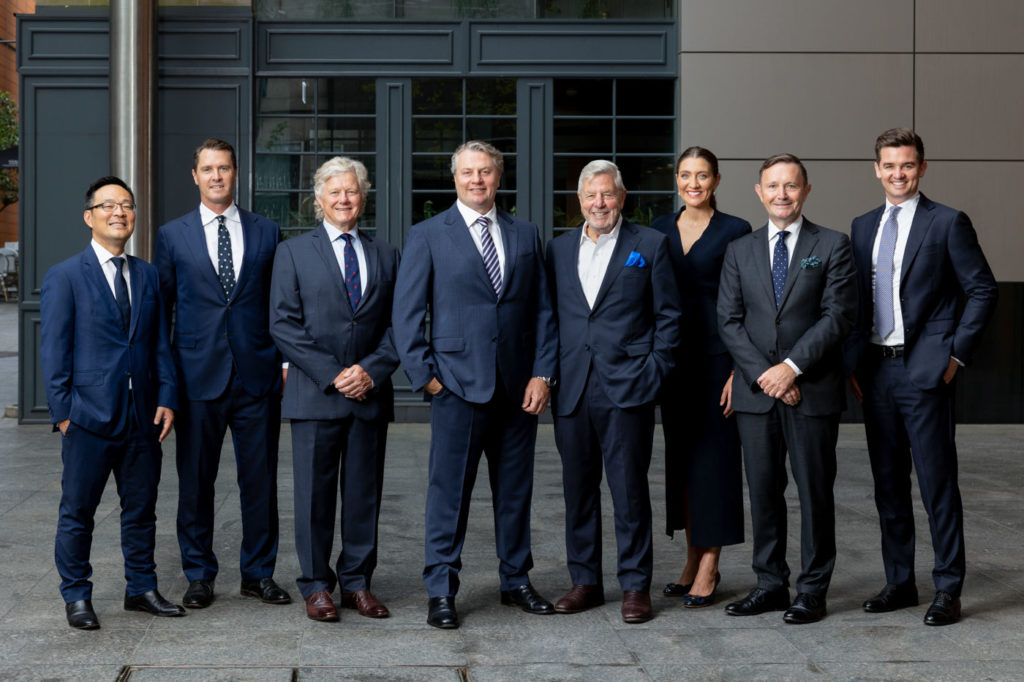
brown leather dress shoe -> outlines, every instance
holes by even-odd
[[[605,603],[602,586],[593,585],[573,585],[570,590],[555,604],[555,611],[559,613],[571,614],[581,612]]]
[[[360,590],[350,593],[343,593],[341,597],[341,605],[345,608],[356,609],[361,616],[372,618],[385,618],[389,617],[390,613],[386,606],[376,598],[370,590]]]
[[[649,592],[626,590],[623,594],[623,598],[621,608],[622,620],[627,623],[641,623],[649,621],[653,616]]]
[[[339,621],[339,617],[334,603],[330,593],[325,590],[321,590],[310,595],[305,601],[307,614],[308,618],[316,621],[327,622]]]

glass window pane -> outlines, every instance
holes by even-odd
[[[453,190],[454,186],[450,164],[450,156],[413,156],[413,187],[417,189],[432,190]]]
[[[257,213],[263,215],[277,222],[283,229],[291,227],[304,228],[312,227],[315,223],[313,198],[311,192],[293,193],[261,193],[254,196],[253,210]]]
[[[603,157],[595,156],[556,156],[553,163],[554,183],[554,189],[570,191],[574,194],[577,190],[579,175],[585,165],[591,161]]]
[[[572,152],[579,153],[595,154],[599,157],[611,155],[612,143],[612,119],[555,119],[553,123],[553,148],[556,153]]]
[[[413,152],[452,153],[463,140],[462,123],[462,118],[413,118]]]
[[[627,194],[623,212],[624,217],[631,222],[640,225],[649,226],[655,217],[673,211],[674,207],[673,197],[669,195],[655,195]]]
[[[616,153],[636,153],[641,152],[662,153],[672,150],[674,119],[621,119],[617,120],[616,141]]]
[[[326,152],[341,154],[360,152],[375,152],[376,118],[321,118],[319,134],[320,139],[318,148],[321,153]]]
[[[499,191],[495,200],[495,204],[498,209],[506,212],[515,215],[517,210],[516,205],[516,195],[514,191]]]
[[[288,155],[270,155],[258,154],[254,165],[255,183],[255,191],[276,190],[296,190],[304,188],[309,182],[303,183],[302,176],[304,170],[314,163],[314,157],[310,156]]]
[[[259,114],[299,114],[312,113],[314,104],[313,89],[315,85],[315,79],[264,78],[257,81],[257,109]],[[303,83],[305,83],[306,101],[302,102]]]
[[[641,18],[670,18],[674,16],[675,3],[664,0],[536,0],[536,18],[569,19],[579,18],[600,19]]]
[[[318,79],[318,111],[324,114],[374,114],[376,105],[375,98],[375,80],[370,78],[361,78],[345,77],[343,78],[328,78]]]
[[[314,122],[312,118],[286,118],[262,117],[257,119],[257,130],[255,147],[257,152],[310,152],[314,151],[313,142]]]
[[[674,178],[674,160],[672,156],[658,156],[618,157],[616,162],[623,176],[624,182],[628,190],[664,191],[671,197],[675,195],[676,189]]]
[[[413,223],[417,223],[422,221],[446,210],[453,205],[456,199],[456,195],[454,188],[447,192],[413,192]]]
[[[608,115],[612,114],[612,79],[556,79],[553,84],[554,96],[554,116],[585,116]]]
[[[414,116],[426,114],[438,114],[459,115],[463,114],[462,103],[462,80],[455,78],[417,78],[412,80],[412,108]]]
[[[504,154],[515,153],[516,149],[516,119],[471,118],[466,121],[466,139],[476,139],[486,141],[496,147]]]
[[[499,116],[504,115],[516,115],[516,80],[509,78],[496,78],[492,79],[466,79],[466,113],[470,115],[474,114]]]
[[[622,116],[672,116],[675,111],[675,92],[674,81],[662,79],[621,79],[616,81],[616,114]]]
[[[512,191],[516,189],[517,160],[514,155],[505,154],[503,157],[503,172],[499,188],[499,192],[504,191]]]
[[[578,198],[575,193],[556,193],[554,197],[554,211],[552,219],[552,224],[554,228],[563,227],[577,227],[583,224],[583,218]]]

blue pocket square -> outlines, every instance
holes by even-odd
[[[816,256],[812,256],[807,258],[803,258],[801,261],[801,269],[812,269],[817,268],[821,266],[821,260]]]
[[[636,267],[641,268],[646,267],[646,262],[642,255],[638,252],[632,251],[629,255],[624,267]]]

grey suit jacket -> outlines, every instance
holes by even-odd
[[[813,416],[837,414],[845,408],[842,343],[856,319],[857,295],[853,258],[849,238],[844,234],[815,225],[805,218],[790,263],[781,306],[776,308],[770,269],[767,225],[732,242],[727,249],[723,265],[718,302],[718,314],[721,336],[734,360],[735,370],[732,405],[737,412],[766,413],[775,400],[764,394],[756,382],[759,376],[770,367],[790,358],[803,372],[796,380],[803,396],[797,408],[803,414]]]

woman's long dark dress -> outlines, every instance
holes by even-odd
[[[686,507],[689,502],[691,543],[698,548],[742,543],[744,539],[741,450],[734,417],[726,419],[719,404],[722,390],[732,368],[732,361],[718,333],[716,306],[722,262],[729,242],[751,232],[748,221],[716,211],[702,235],[684,255],[677,224],[680,212],[659,216],[650,226],[668,235],[670,253],[682,300],[681,342],[676,354],[676,367],[668,378],[661,394],[662,421],[666,448],[666,531],[671,537],[675,530],[686,528]]]

